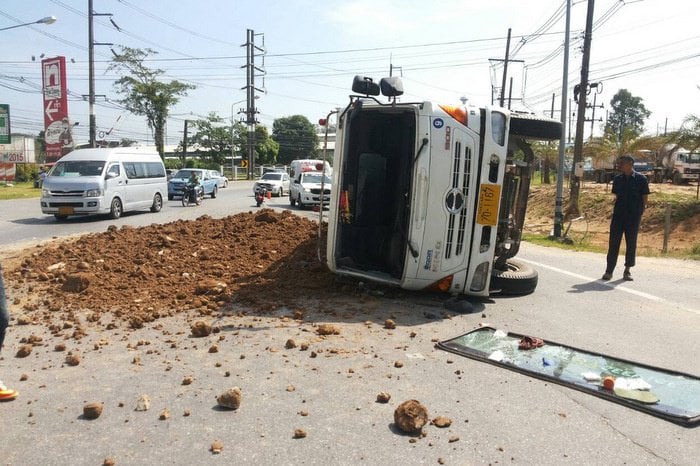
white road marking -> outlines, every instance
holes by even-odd
[[[617,284],[613,285],[602,280],[593,278],[541,263],[525,259],[517,258],[522,261],[530,264],[539,268],[544,268],[559,273],[584,280],[591,281],[596,281],[602,285],[613,289],[625,292],[656,302],[672,304],[686,311],[700,315],[700,310],[689,308],[679,303],[667,300],[658,296],[636,290]]]

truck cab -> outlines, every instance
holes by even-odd
[[[328,224],[327,261],[329,268],[336,273],[413,290],[428,289],[457,294],[484,296],[496,291],[511,294],[523,294],[535,291],[537,273],[523,263],[512,260],[519,247],[534,156],[527,139],[559,140],[562,125],[557,121],[526,115],[517,115],[503,108],[437,104],[431,101],[398,103],[396,97],[403,94],[403,86],[398,78],[383,78],[378,85],[370,78],[356,76],[349,105],[339,112],[334,159],[333,186]],[[390,101],[382,104],[377,97],[381,91]],[[513,155],[519,151],[523,158],[516,160]]]

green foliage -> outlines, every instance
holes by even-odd
[[[696,115],[687,115],[683,122],[681,128],[675,136],[674,141],[679,145],[691,151],[696,151],[700,146],[700,117]]]
[[[224,164],[226,160],[231,154],[231,126],[223,126],[224,120],[213,111],[204,119],[194,120],[193,135],[188,138],[188,147],[197,148],[194,153],[207,167],[212,166],[217,167]]]
[[[15,181],[20,182],[26,182],[33,181],[38,179],[39,167],[35,164],[19,164],[19,163],[15,165]]]
[[[634,96],[626,89],[620,89],[613,97],[610,102],[612,110],[609,115],[605,130],[606,134],[617,137],[619,143],[621,144],[624,139],[634,139],[642,133],[644,128],[644,123],[651,113],[642,102],[642,98]],[[629,131],[629,135],[625,136],[627,131]]]
[[[188,90],[196,88],[195,86],[174,80],[169,82],[162,82],[157,79],[165,72],[159,69],[151,69],[145,66],[144,61],[158,52],[151,49],[138,49],[121,46],[121,53],[114,57],[108,69],[120,71],[124,75],[114,83],[115,90],[125,97],[119,101],[133,114],[145,116],[148,124],[152,131],[158,152],[163,156],[164,136],[165,123],[171,107],[178,103],[180,97],[186,95]]]
[[[296,159],[311,158],[317,157],[318,147],[318,137],[316,133],[314,125],[305,117],[301,115],[292,116],[276,119],[273,123],[273,132],[272,137],[279,145],[279,156],[277,162],[285,165]]]
[[[278,159],[280,146],[276,141],[271,138],[266,127],[261,125],[257,125],[255,130],[256,138],[256,165],[272,165],[276,163]]]

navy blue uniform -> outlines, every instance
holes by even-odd
[[[644,202],[645,196],[649,194],[648,182],[645,176],[633,171],[631,175],[619,174],[613,180],[612,191],[616,196],[610,227],[609,242],[606,273],[612,273],[615,268],[623,234],[626,242],[625,267],[633,267],[635,263],[637,238],[642,215],[645,207]]]

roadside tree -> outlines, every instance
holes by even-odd
[[[618,146],[622,146],[625,140],[633,140],[643,133],[645,121],[651,113],[644,105],[641,97],[634,96],[626,89],[620,89],[613,97],[610,102],[611,109],[605,129],[606,136],[612,139],[617,138]]]
[[[279,145],[279,153],[278,162],[288,164],[294,159],[314,158],[317,156],[318,148],[318,137],[314,126],[305,116],[299,115],[276,119],[273,123],[272,137]]]
[[[157,149],[162,158],[164,154],[164,135],[165,125],[171,107],[178,103],[180,97],[187,95],[187,91],[195,88],[195,86],[175,80],[164,82],[157,80],[165,71],[158,69],[150,69],[143,62],[157,52],[151,49],[140,49],[121,46],[121,52],[114,57],[108,69],[118,71],[124,75],[114,83],[115,90],[125,97],[119,101],[133,114],[145,116],[149,127],[152,132]]]
[[[211,168],[226,164],[226,157],[230,157],[232,140],[231,137],[231,127],[224,124],[225,120],[214,112],[210,112],[205,119],[198,119],[193,122],[194,130],[192,136],[188,137],[188,147],[193,148],[192,153],[201,159],[205,166]]]
[[[688,115],[683,121],[681,127],[675,136],[675,142],[679,145],[691,151],[696,151],[700,146],[700,116],[694,115]]]

